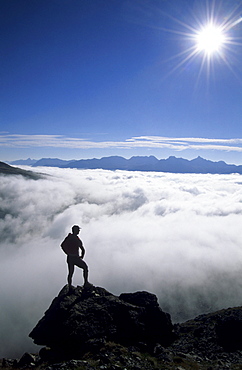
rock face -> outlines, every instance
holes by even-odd
[[[56,361],[67,361],[63,369],[75,368],[71,361],[76,361],[76,368],[90,369],[95,368],[111,369],[118,368],[141,368],[145,370],[156,369],[172,369],[180,367],[190,369],[231,369],[242,363],[242,307],[230,308],[199,316],[184,323],[172,325],[170,315],[163,312],[159,306],[155,295],[147,292],[123,293],[118,297],[100,287],[92,287],[86,288],[78,287],[69,292],[66,285],[53,301],[43,317],[29,335],[37,345],[47,346],[39,351],[40,361],[47,364]],[[20,359],[19,364],[32,364],[34,360],[31,356],[26,354]],[[149,353],[153,360],[144,359],[143,355]],[[36,365],[40,364],[36,359]]]
[[[35,173],[31,171],[27,171],[16,167],[11,166],[3,162],[0,162],[0,174],[7,175],[19,175],[23,176],[27,178],[36,180],[41,178],[42,176],[39,174]]]
[[[218,358],[228,359],[231,361],[233,358],[235,362],[241,358],[242,354],[242,307],[234,307],[199,316],[194,319],[181,324],[175,325],[175,329],[177,334],[177,340],[172,344],[171,348],[176,351],[178,350],[184,353],[195,353],[202,358],[207,358],[211,359]]]
[[[148,292],[124,293],[118,297],[112,294],[100,287],[94,287],[86,288],[78,287],[69,292],[66,285],[53,301],[51,305],[43,317],[29,335],[33,339],[36,344],[49,347],[54,351],[76,357],[85,351],[103,341],[109,341],[121,344],[127,346],[137,345],[150,346],[158,343],[164,346],[170,345],[174,339],[173,328],[169,314],[163,312],[158,304],[156,296]]]

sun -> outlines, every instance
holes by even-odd
[[[203,10],[203,4],[197,13],[194,8],[190,15],[185,22],[180,19],[170,17],[178,26],[173,29],[163,29],[166,31],[178,35],[177,39],[180,40],[181,49],[173,56],[168,60],[177,60],[177,62],[169,74],[177,70],[188,70],[192,63],[198,67],[198,72],[197,81],[203,76],[204,69],[209,80],[210,74],[222,69],[215,69],[216,63],[225,64],[237,79],[235,67],[242,44],[242,39],[240,34],[242,19],[241,13],[242,11],[242,3],[238,6],[225,11],[222,7],[216,5],[220,0],[211,0],[211,3],[207,2]]]
[[[210,56],[214,53],[219,52],[221,51],[226,42],[226,35],[225,35],[221,26],[217,26],[212,24],[208,24],[208,25],[204,27],[199,31],[198,32],[195,38],[196,44],[196,51],[199,52],[204,52],[206,56]]]

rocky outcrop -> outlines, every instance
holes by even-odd
[[[42,178],[42,175],[31,171],[28,171],[21,169],[20,168],[11,166],[3,162],[0,162],[0,174],[5,175],[20,175],[27,178],[36,180]]]
[[[80,357],[83,353],[100,347],[104,342],[112,342],[126,346],[153,347],[158,343],[163,346],[167,346],[171,344],[174,339],[173,326],[171,322],[170,315],[162,311],[158,304],[156,296],[147,292],[139,292],[122,294],[118,297],[114,295],[102,288],[92,286],[88,288],[76,287],[70,293],[66,285],[53,301],[43,318],[39,322],[30,334],[36,344],[46,346],[59,356],[74,358]]]
[[[194,319],[181,324],[175,325],[175,329],[177,336],[177,340],[168,348],[174,353],[181,352],[187,356],[193,356],[199,359],[200,362],[205,360],[211,362],[221,363],[224,367],[220,366],[220,368],[231,368],[232,364],[238,364],[242,362],[242,307],[234,307],[199,316]]]
[[[242,358],[242,307],[230,308],[199,316],[184,323],[172,325],[169,314],[163,312],[158,304],[156,296],[148,292],[124,293],[118,297],[99,287],[92,287],[86,288],[78,287],[69,292],[65,286],[54,300],[45,314],[30,334],[36,344],[46,346],[36,355],[26,353],[18,360],[4,359],[0,360],[0,368],[29,368],[55,370],[81,369],[86,370],[105,369],[110,370],[119,369],[168,370],[181,369],[216,370],[241,368]]]

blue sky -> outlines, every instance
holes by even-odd
[[[227,0],[190,1],[186,0],[29,0],[0,0],[1,59],[0,66],[1,81],[0,88],[0,160],[7,161],[24,158],[58,157],[64,159],[75,159],[119,155],[129,158],[134,155],[154,155],[158,158],[166,158],[171,155],[191,159],[199,156],[214,160],[224,160],[229,163],[242,164],[242,67],[241,63],[242,51],[242,8],[241,1]],[[224,43],[214,52],[198,49],[196,36],[209,22],[223,29]]]

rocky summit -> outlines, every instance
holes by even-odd
[[[77,287],[69,291],[67,286],[61,290],[58,296],[54,300],[42,319],[38,323],[30,334],[36,344],[46,346],[51,349],[53,355],[57,357],[72,358],[79,358],[86,352],[98,347],[103,341],[108,342],[112,342],[126,346],[138,346],[149,347],[159,343],[163,346],[168,346],[174,340],[173,327],[169,314],[163,312],[159,306],[156,296],[148,292],[124,293],[118,297],[110,293],[103,288],[91,286],[87,288]]]
[[[205,370],[242,369],[242,307],[230,308],[199,316],[184,323],[173,325],[169,314],[162,311],[155,295],[144,291],[132,293],[124,293],[119,296],[115,296],[103,288],[91,286],[87,287],[73,287],[70,291],[66,285],[60,292],[30,334],[36,344],[43,346],[37,354],[25,353],[19,360],[1,359],[0,364],[0,369],[15,368],[56,370],[60,369],[65,370],[71,369],[88,370],[102,369],[113,370],[123,369],[130,370],[151,370],[168,369],[172,370],[197,369]]]

